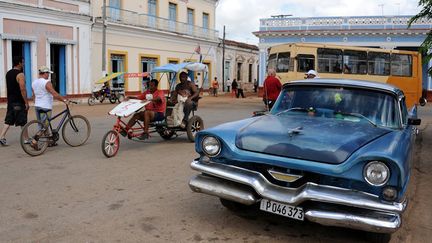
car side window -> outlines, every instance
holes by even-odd
[[[402,117],[402,121],[403,125],[407,125],[408,123],[408,112],[405,101],[405,97],[404,97],[400,100],[399,104],[400,104],[401,113]]]

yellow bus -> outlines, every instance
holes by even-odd
[[[417,52],[397,50],[390,50],[375,48],[369,48],[320,44],[293,43],[274,46],[269,49],[268,63],[268,68],[275,69],[282,82],[288,82],[305,78],[305,73],[311,70],[317,71],[320,78],[340,78],[356,80],[366,80],[387,83],[397,86],[402,90],[406,96],[406,100],[408,107],[419,103],[423,103],[422,92],[422,71],[421,54]]]

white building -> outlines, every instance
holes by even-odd
[[[259,78],[261,87],[265,78],[265,70],[268,57],[267,51],[269,47],[286,43],[316,43],[353,46],[370,47],[416,51],[425,39],[432,27],[432,20],[422,19],[415,22],[408,29],[408,23],[412,16],[356,16],[334,17],[308,17],[302,18],[283,16],[260,19],[260,23],[259,30],[253,33],[259,38],[260,58],[260,74]],[[423,64],[423,88],[428,90],[430,98],[432,96],[432,78],[428,76],[427,71],[432,65],[432,61]]]
[[[248,91],[252,90],[254,81],[258,78],[258,72],[259,50],[257,46],[230,40],[225,40],[225,62],[224,69],[225,67],[224,76],[224,87],[226,87],[226,82],[229,78],[231,81],[234,79],[243,81]],[[219,80],[222,80],[222,47],[219,47],[217,52],[218,74]],[[222,88],[222,85],[219,86]]]
[[[0,45],[0,100],[6,100],[6,82],[4,78],[7,71],[12,68],[12,56],[22,56],[25,61],[25,68],[24,72],[26,77],[27,93],[31,96],[31,81],[37,78],[38,66],[45,65],[51,68],[55,73],[51,78],[55,88],[60,94],[73,96],[85,93],[89,91],[88,81],[91,77],[91,55],[89,51],[91,46],[91,35],[90,0],[0,0],[0,34],[1,38]]]

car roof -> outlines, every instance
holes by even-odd
[[[316,78],[314,79],[308,79],[293,81],[284,84],[284,86],[297,85],[324,85],[337,86],[352,87],[359,88],[372,89],[379,90],[399,94],[404,93],[400,89],[395,86],[389,84],[377,82],[361,80],[339,79],[328,79]]]

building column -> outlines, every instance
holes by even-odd
[[[46,66],[51,69],[51,61],[50,54],[51,56],[50,49],[50,44],[47,40],[45,44],[46,46],[46,50],[45,65]]]
[[[6,97],[6,83],[5,78],[4,80],[6,70],[4,70],[5,64],[4,45],[4,40],[0,39],[0,80],[2,80],[0,83],[0,97]]]
[[[65,56],[66,62],[66,94],[73,94],[73,86],[75,86],[72,73],[72,64],[71,60],[72,52],[72,44],[71,46],[70,44],[65,46],[66,50],[66,58]]]
[[[73,75],[73,79],[72,94],[81,94],[80,87],[80,78],[78,75],[78,62],[77,51],[79,43],[79,34],[80,28],[78,27],[74,27],[73,32],[73,40],[76,41],[77,44],[71,46],[72,50],[72,54],[73,70],[72,69]]]
[[[33,41],[32,43],[31,41],[31,61],[32,59],[31,66],[32,71],[31,74],[31,80],[35,80],[38,76],[38,67],[37,50],[37,42]]]
[[[265,79],[266,72],[266,68],[267,54],[266,49],[260,49],[259,54],[259,65],[260,69],[259,74],[259,79],[258,84],[259,82],[259,87],[262,87]]]
[[[12,69],[13,64],[12,61],[12,41],[8,39],[7,41],[6,39],[6,68],[5,72],[9,71],[8,70]]]

